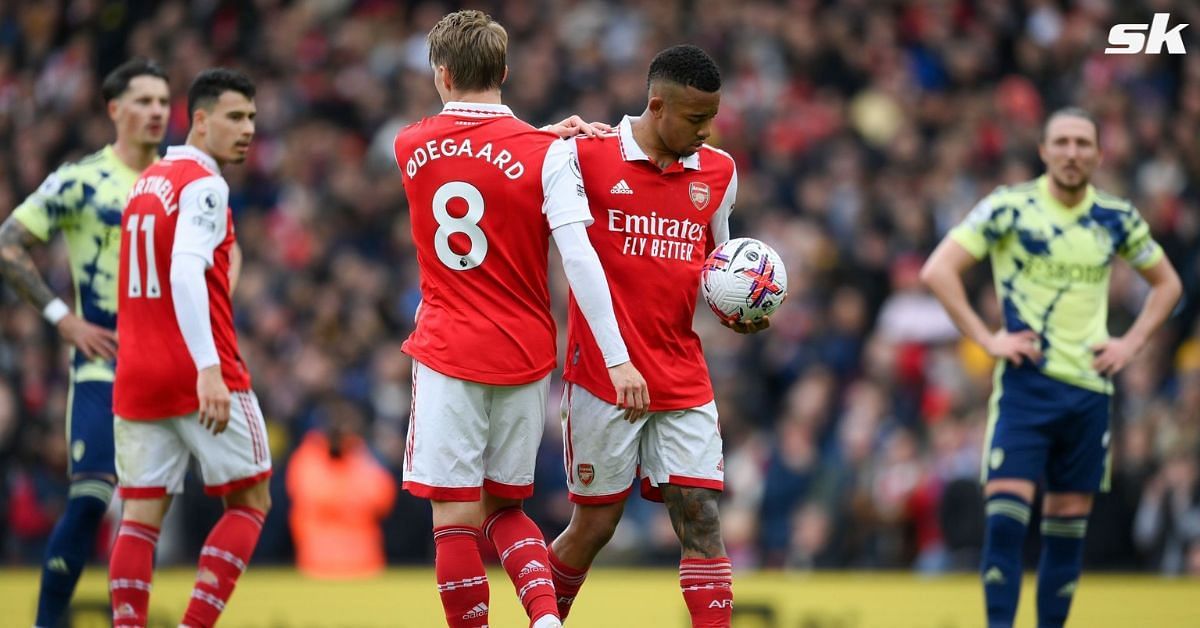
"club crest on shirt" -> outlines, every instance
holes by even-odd
[[[590,463],[579,463],[577,466],[577,475],[581,483],[586,486],[590,485],[594,479],[594,466]]]
[[[699,210],[704,210],[707,206],[710,200],[710,188],[706,183],[700,182],[691,182],[689,185],[689,197],[694,206]]]

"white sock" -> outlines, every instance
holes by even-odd
[[[530,628],[562,628],[563,625],[560,620],[552,615],[542,615]]]

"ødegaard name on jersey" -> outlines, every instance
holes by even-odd
[[[521,161],[514,161],[513,155],[508,149],[493,147],[492,142],[487,142],[478,147],[474,146],[470,138],[464,138],[460,143],[452,138],[433,139],[415,148],[405,164],[405,172],[410,179],[415,177],[421,168],[430,162],[447,157],[454,157],[480,159],[495,166],[510,180],[516,180],[524,174],[525,168]]]
[[[651,212],[649,216],[630,214],[620,210],[609,208],[607,225],[610,232],[624,233],[625,237],[622,249],[623,254],[687,261],[692,260],[696,247],[703,243],[707,230],[707,225],[686,219],[682,220],[658,216],[656,212]]]

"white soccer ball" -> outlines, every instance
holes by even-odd
[[[773,313],[787,296],[787,281],[786,270],[777,252],[764,243],[756,239],[743,237],[729,240],[716,247],[705,261],[701,275],[702,293],[709,306],[718,317],[726,322],[751,321]]]

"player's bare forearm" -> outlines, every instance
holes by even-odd
[[[231,295],[235,294],[238,281],[240,277],[240,273],[242,266],[243,258],[242,249],[238,243],[234,242],[230,250],[230,265],[229,270],[230,292]]]
[[[1158,263],[1146,269],[1139,271],[1151,287],[1141,311],[1126,335],[1132,338],[1139,347],[1166,321],[1182,296],[1182,287],[1180,278],[1170,262],[1164,256]]]
[[[29,248],[38,242],[37,238],[13,218],[10,217],[0,225],[0,273],[14,290],[25,300],[40,310],[55,299],[55,295],[43,279],[29,253]]]
[[[662,492],[673,527],[680,541],[684,558],[713,558],[725,556],[725,550],[721,536],[718,502],[719,492],[711,489],[663,485]]]
[[[981,345],[985,345],[991,334],[986,325],[972,307],[968,299],[962,277],[962,273],[976,262],[975,258],[959,244],[948,238],[938,246],[922,268],[920,277],[925,286],[930,290],[943,306],[956,326],[963,335]]]

